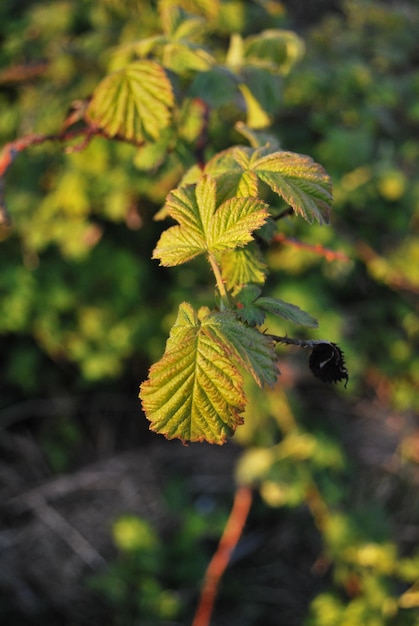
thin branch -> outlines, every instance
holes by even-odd
[[[274,216],[273,217],[274,221],[278,221],[287,217],[289,217],[295,215],[294,211],[292,207],[288,207],[288,208],[279,213],[278,215]]]
[[[46,142],[53,141],[67,142],[81,135],[94,135],[100,134],[99,130],[89,127],[82,127],[78,129],[66,130],[60,133],[49,135],[43,135],[31,134],[8,143],[4,145],[3,149],[0,155],[0,177],[4,176],[18,154],[23,151],[33,146],[42,144]]]
[[[277,233],[273,238],[273,242],[275,242],[294,247],[294,248],[303,249],[318,255],[324,258],[329,262],[334,261],[339,261],[347,263],[351,260],[345,253],[338,251],[334,251],[324,247],[320,244],[308,244],[300,241],[294,238],[290,238],[281,233]],[[281,215],[278,217],[282,217],[282,213]]]
[[[40,145],[47,142],[59,142],[66,143],[78,137],[83,138],[80,144],[65,148],[67,152],[76,152],[85,149],[90,142],[95,137],[102,137],[107,139],[111,139],[104,130],[98,127],[90,125],[88,121],[83,117],[86,107],[86,102],[74,102],[74,108],[70,112],[64,122],[62,131],[56,134],[44,135],[31,134],[20,138],[4,145],[0,155],[0,225],[6,226],[10,226],[11,222],[4,200],[4,177],[17,156],[21,152],[33,146]],[[138,147],[144,143],[127,139],[119,134],[111,138],[119,142],[129,143]],[[76,129],[70,127],[79,122],[84,124]]]
[[[48,69],[49,65],[47,62],[39,62],[37,63],[16,65],[5,69],[0,72],[0,85],[5,85],[10,84],[27,82],[39,77],[45,75]]]
[[[206,572],[199,602],[195,615],[192,626],[209,626],[220,581],[223,574],[229,562],[231,555],[239,540],[248,516],[252,502],[252,493],[249,487],[239,487],[236,491],[232,509],[216,552],[212,558],[209,564]]]
[[[313,349],[316,345],[325,344],[330,344],[331,342],[327,340],[310,340],[298,339],[285,336],[279,336],[267,333],[266,332],[266,336],[270,337],[275,343],[281,343],[289,345],[294,345],[300,347]]]

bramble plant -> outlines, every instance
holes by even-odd
[[[27,494],[52,494],[45,482],[86,462],[90,485],[92,442],[98,454],[133,448],[139,492],[156,486],[166,512],[129,501],[138,520],[112,504],[112,515],[124,515],[113,526],[117,557],[91,582],[106,600],[97,604],[98,623],[187,621],[212,543],[221,538],[204,577],[194,626],[208,625],[218,585],[248,520],[262,541],[244,543],[219,602],[220,621],[239,623],[367,624],[417,626],[419,565],[417,546],[417,441],[414,410],[418,407],[417,306],[418,143],[412,133],[419,120],[417,100],[417,6],[359,0],[341,1],[339,12],[319,9],[314,23],[304,14],[304,41],[283,27],[290,23],[283,5],[306,11],[304,3],[227,0],[105,0],[98,2],[1,3],[0,140],[5,145],[0,157],[0,333],[2,337],[2,427],[12,427],[0,469],[5,477],[5,505],[13,497],[4,525],[24,566],[13,591],[7,580],[0,604],[6,611],[10,601],[28,619],[21,594],[32,577],[34,596],[49,604],[53,595],[42,591],[45,572],[37,561],[28,577],[32,533],[20,531],[31,519],[13,501],[32,503]],[[346,337],[345,351],[352,362],[350,399],[319,391],[279,362],[280,345],[304,347],[312,373],[325,383],[348,382],[343,353],[331,338]],[[148,425],[166,438],[222,444],[236,430],[234,447],[183,450],[141,432]],[[144,412],[124,419],[125,389],[146,378],[139,389]],[[54,599],[51,619],[78,623],[77,607]],[[236,490],[228,520],[223,501],[230,489],[223,479],[234,474]],[[96,402],[117,387],[116,409],[96,410]],[[190,470],[184,478],[172,462],[179,454]],[[318,322],[307,310],[319,318],[328,338],[312,339]],[[331,177],[334,182],[334,229],[327,228],[332,206]],[[205,467],[205,486],[194,478],[201,461]],[[58,583],[67,594],[72,581],[66,575]],[[64,482],[78,490],[78,471]],[[154,443],[164,460],[154,465]],[[60,404],[62,390],[72,402]],[[219,455],[230,464],[220,470]],[[61,558],[53,551],[54,570]],[[96,511],[90,522],[97,529]]]
[[[223,60],[216,59],[202,42],[206,27],[218,14],[218,3],[159,3],[163,33],[115,49],[109,74],[100,82],[90,99],[75,104],[59,134],[23,138],[5,146],[0,170],[3,175],[19,151],[48,140],[68,141],[81,137],[81,142],[69,150],[80,151],[96,136],[137,145],[142,167],[150,172],[175,153],[185,172],[176,187],[171,190],[157,218],[171,217],[177,224],[163,231],[152,256],[164,266],[177,266],[204,254],[214,275],[216,290],[215,307],[196,310],[188,303],[181,303],[162,358],[151,367],[148,379],[141,385],[140,398],[151,429],[170,438],[223,444],[241,422],[246,402],[244,374],[250,374],[259,386],[275,384],[279,372],[275,347],[278,342],[311,348],[310,369],[322,380],[335,382],[348,379],[341,350],[330,341],[310,341],[272,335],[262,326],[267,312],[308,328],[317,328],[317,320],[293,304],[261,295],[268,271],[261,252],[270,244],[281,216],[293,213],[311,222],[328,223],[332,200],[331,180],[325,170],[308,156],[278,149],[276,138],[266,132],[271,122],[270,97],[279,76],[288,72],[301,55],[303,45],[295,34],[281,30],[269,30],[247,38],[234,34]],[[209,117],[232,100],[239,100],[235,126],[237,137],[250,142],[250,147],[236,144],[205,158],[212,150],[208,136]],[[215,85],[221,79],[227,98]]]
[[[204,306],[196,313],[188,302],[181,305],[162,359],[151,367],[149,378],[141,386],[140,396],[152,429],[170,438],[177,437],[185,441],[206,441],[222,444],[240,422],[245,403],[243,371],[249,373],[259,385],[275,383],[278,373],[274,342],[292,343],[318,349],[322,345],[331,350],[311,363],[313,372],[322,377],[324,368],[337,358],[330,380],[347,378],[341,351],[328,341],[306,342],[270,335],[260,330],[267,311],[300,325],[315,328],[318,322],[296,306],[278,299],[259,296],[267,273],[261,270],[254,276],[261,255],[253,234],[274,219],[267,206],[260,197],[260,183],[264,182],[299,214],[310,220],[327,221],[331,198],[330,180],[323,169],[306,156],[274,150],[268,145],[260,148],[234,147],[214,156],[202,170],[196,173],[198,182],[181,186],[169,194],[164,209],[178,224],[163,232],[153,255],[162,265],[171,266],[186,262],[201,254],[205,254],[215,277],[218,306],[212,311]]]

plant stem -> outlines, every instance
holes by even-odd
[[[297,346],[307,348],[313,349],[316,345],[325,344],[331,344],[331,342],[327,340],[309,340],[297,339],[289,337],[283,336],[279,336],[267,333],[266,335],[271,338],[274,342]]]
[[[217,288],[221,299],[222,304],[228,309],[228,296],[223,279],[222,278],[221,271],[213,253],[208,253],[208,259],[215,277],[216,281]]]
[[[216,551],[209,564],[204,579],[200,598],[193,622],[192,626],[209,626],[220,581],[223,574],[230,560],[231,555],[239,540],[248,516],[252,502],[253,496],[250,488],[243,486],[237,488],[234,499],[234,503]]]

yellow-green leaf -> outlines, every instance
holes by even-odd
[[[268,146],[256,149],[241,147],[234,147],[218,154],[209,161],[205,169],[205,173],[209,173],[216,178],[218,187],[223,190],[224,195],[235,194],[237,189],[245,175],[252,175],[268,184],[274,192],[280,196],[292,207],[295,212],[311,222],[315,219],[320,223],[328,223],[332,200],[332,186],[330,178],[322,166],[315,162],[308,156],[286,151],[276,150]]]
[[[255,329],[247,326],[238,320],[233,313],[226,312],[211,314],[208,330],[210,336],[224,348],[226,354],[235,362],[252,376],[259,386],[266,384],[272,385],[277,381],[278,372],[276,361],[276,356],[272,339]]]
[[[290,71],[294,64],[298,62],[303,56],[305,51],[305,46],[303,40],[291,31],[276,29],[271,29],[245,39],[245,58],[248,63],[257,65],[268,68],[274,72],[279,72],[284,75]]]
[[[204,176],[197,184],[181,187],[169,194],[166,204],[168,208],[169,215],[179,223],[163,232],[153,253],[153,258],[159,259],[162,265],[171,266],[186,262],[201,253],[215,254],[222,251],[231,250],[244,246],[252,240],[252,232],[263,225],[268,217],[267,205],[259,199],[242,197],[229,199],[217,207],[217,193],[215,180],[209,176]]]
[[[291,152],[279,151],[261,157],[254,163],[254,167],[257,171],[258,177],[269,185],[273,191],[280,195],[293,208],[295,212],[311,222],[315,219],[320,223],[328,223],[332,199],[332,188],[331,179],[322,166],[315,162],[308,156]]]
[[[169,124],[171,117],[171,108],[174,103],[174,98],[171,84],[162,66],[153,61],[143,60],[130,63],[126,67],[106,76],[97,87],[87,110],[87,117],[91,124],[103,130],[108,137],[120,136],[130,141],[139,142],[158,139],[161,131]]]
[[[223,253],[221,257],[221,266],[222,276],[228,290],[234,294],[240,290],[242,286],[249,283],[262,284],[266,281],[267,267],[263,260],[260,250],[253,242],[246,247]]]
[[[140,387],[140,396],[145,414],[151,423],[150,429],[165,436],[169,439],[178,438],[184,441],[206,441],[219,444],[224,443],[227,437],[233,434],[237,426],[242,423],[241,415],[245,406],[245,398],[243,390],[243,377],[221,344],[211,337],[211,315],[208,309],[202,308],[197,314],[188,303],[183,303],[179,309],[177,320],[172,329],[163,358],[150,368],[149,377]]]
[[[271,125],[271,118],[262,107],[258,99],[253,94],[246,84],[242,83],[238,85],[246,104],[247,118],[246,122],[250,129],[265,129]]]
[[[151,423],[150,429],[164,435],[169,439],[178,438],[184,441],[205,441],[222,444],[243,421],[241,415],[245,407],[246,401],[243,389],[242,369],[251,374],[260,387],[265,383],[273,384],[276,380],[278,373],[273,342],[269,337],[239,321],[232,312],[212,312],[204,306],[196,313],[188,303],[183,303],[179,308],[177,319],[171,331],[163,357],[150,368],[149,377],[140,387],[140,396],[145,414]]]

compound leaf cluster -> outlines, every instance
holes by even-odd
[[[261,226],[268,217],[267,205],[260,199],[253,197],[237,197],[226,200],[221,204],[217,204],[216,189],[216,182],[211,176],[205,176],[196,185],[184,186],[170,193],[166,203],[169,215],[177,221],[178,225],[171,227],[162,233],[153,254],[153,258],[159,259],[161,264],[167,266],[174,266],[190,260],[201,253],[214,254],[244,246],[252,240],[252,232]]]

